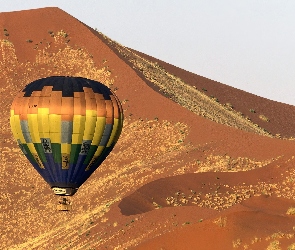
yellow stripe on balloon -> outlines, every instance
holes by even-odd
[[[93,139],[96,123],[96,110],[86,110],[86,114],[85,127],[83,136],[83,140],[91,140]]]
[[[23,135],[20,123],[20,119],[19,115],[13,115],[15,116],[11,117],[15,119],[11,119],[12,125],[14,125],[14,129],[12,129],[16,132],[17,136],[16,139],[19,139],[22,144],[25,144],[26,142],[26,141]]]
[[[97,110],[86,110],[86,116],[93,117],[97,117]]]
[[[83,138],[83,134],[75,133],[73,133],[72,136],[72,144],[82,144]]]
[[[51,141],[51,143],[61,143],[61,115],[55,114],[49,114],[49,124],[47,126],[49,125],[49,137]]]
[[[85,125],[86,117],[81,115],[74,115],[73,120],[73,129],[72,140],[72,144],[82,144],[83,136],[85,128]]]
[[[108,142],[106,146],[106,147],[110,147],[113,142],[118,129],[119,121],[119,119],[114,118],[112,131]]]
[[[35,160],[38,164],[40,168],[45,169],[45,168],[38,154],[36,153],[32,153],[33,156]]]
[[[106,147],[102,146],[98,146],[98,147],[93,157],[97,157],[100,156],[100,155],[104,149]]]
[[[38,114],[50,115],[49,114],[49,108],[38,108]]]
[[[71,150],[71,144],[65,143],[61,143],[61,153],[64,154],[70,154]]]
[[[45,111],[44,113],[42,112],[39,113],[39,108],[38,110],[38,126],[40,138],[49,138],[49,116]],[[41,111],[43,111],[42,109]]]
[[[14,110],[11,110],[10,123],[12,132],[15,139],[20,139],[18,134],[15,122],[15,119]]]
[[[94,134],[91,145],[99,145],[100,142],[103,134],[106,122],[106,118],[104,117],[97,117],[96,122]]]
[[[28,114],[27,116],[28,120],[28,124],[29,130],[31,137],[33,143],[40,143],[40,139],[38,125],[38,115],[36,114]]]
[[[93,156],[92,160],[90,161],[88,165],[85,169],[85,171],[88,171],[91,167],[92,165],[101,154],[102,152],[105,148],[104,146],[98,146],[98,147],[94,155]]]
[[[60,145],[61,141],[61,133],[50,133],[49,137],[52,144],[53,143],[59,143]]]
[[[51,133],[61,133],[61,115],[55,114],[49,114],[49,124],[46,126],[49,126],[50,130],[48,131]]]
[[[31,153],[35,155],[37,154],[38,156],[38,154],[33,143],[26,143],[26,144],[28,147]]]
[[[79,133],[83,134],[84,129],[85,127],[85,123],[86,117],[81,115],[74,115],[73,120],[73,133]]]

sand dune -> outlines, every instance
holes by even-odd
[[[86,25],[58,8],[39,9],[7,13],[0,13],[0,25],[3,31],[0,35],[1,49],[0,73],[1,115],[0,215],[1,221],[0,249],[205,249],[295,249],[295,227],[294,185],[295,142],[290,137],[295,137],[294,126],[295,107],[265,99],[189,72],[121,45]],[[21,153],[12,137],[9,125],[10,106],[16,93],[31,81],[50,75],[69,75],[86,77],[103,82],[113,90],[122,102],[125,118],[122,134],[115,148],[105,161],[72,198],[73,210],[65,213],[55,210],[58,199]]]

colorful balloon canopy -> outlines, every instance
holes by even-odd
[[[12,104],[10,122],[12,131],[22,151],[34,167],[51,187],[56,195],[73,195],[77,190],[100,165],[111,151],[116,143],[120,135],[123,123],[123,116],[121,104],[113,92],[106,86],[99,82],[79,77],[69,77],[54,76],[37,80],[27,85],[22,92],[17,95]]]

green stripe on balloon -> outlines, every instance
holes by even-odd
[[[47,162],[44,152],[43,148],[41,143],[34,143],[34,146],[41,161],[46,163]]]
[[[26,144],[22,144],[22,146],[25,150],[27,153],[26,155],[29,160],[33,162],[37,162],[36,161],[28,146]]]
[[[88,165],[93,157],[98,147],[97,145],[92,145],[91,144],[90,149],[86,158],[84,162],[84,164]]]
[[[78,162],[77,161],[81,148],[81,144],[72,144],[71,147],[70,160],[70,164],[74,164]]]
[[[51,143],[53,156],[54,156],[54,162],[62,164],[61,163],[61,144],[57,143]]]

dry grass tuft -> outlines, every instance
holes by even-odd
[[[227,217],[219,217],[213,221],[214,223],[220,227],[225,227],[227,223]]]
[[[292,207],[288,208],[288,209],[286,213],[288,215],[295,215],[295,207]]]
[[[262,114],[258,116],[260,117],[259,118],[264,121],[267,122],[271,121],[264,115]]]
[[[270,243],[267,248],[266,250],[281,250],[280,245],[279,247],[280,243],[278,240],[276,240],[271,242]]]
[[[294,243],[290,245],[289,245],[287,249],[288,250],[295,250],[295,243]]]
[[[232,242],[233,248],[238,248],[241,244],[242,243],[241,239],[237,239]]]

